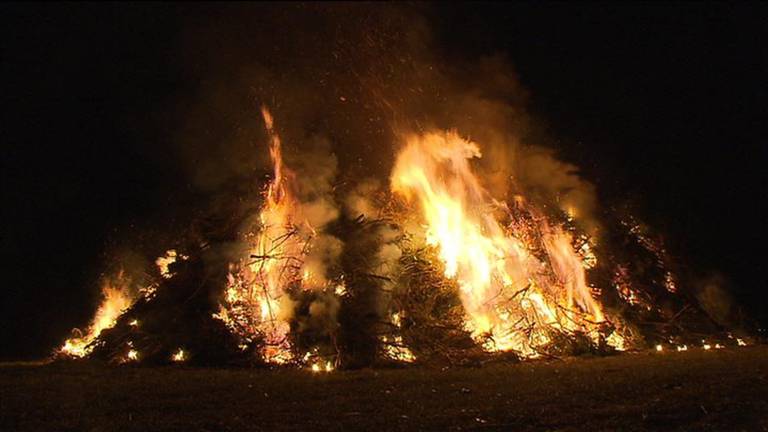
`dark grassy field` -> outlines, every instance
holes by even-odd
[[[0,369],[0,430],[137,430],[268,430],[592,430],[667,430],[768,431],[768,346],[722,349],[724,350],[629,354],[605,358],[589,358],[490,365],[480,368],[368,370],[319,374],[295,370],[281,370],[115,367],[86,363],[37,366],[5,363]]]

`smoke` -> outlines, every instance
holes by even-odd
[[[555,202],[559,208],[581,223],[583,229],[594,235],[600,224],[596,216],[597,203],[595,186],[578,176],[578,168],[571,164],[558,160],[551,149],[535,146],[530,146],[520,153],[520,161],[517,172],[517,179],[525,185],[529,196],[535,197],[546,202]]]
[[[301,204],[301,214],[311,226],[316,227],[324,226],[338,217],[339,211],[332,195],[333,191],[333,183],[337,174],[337,160],[332,151],[330,142],[325,139],[312,136],[309,140],[309,148],[298,154],[287,154],[286,162],[295,175],[292,180],[295,196]]]
[[[381,247],[376,255],[377,261],[377,270],[382,274],[388,276],[394,274],[394,271],[402,254],[402,252],[397,243],[403,235],[400,231],[390,226],[382,226],[378,232]]]
[[[335,265],[343,247],[341,240],[327,233],[325,226],[339,218],[340,212],[333,195],[333,183],[337,174],[337,159],[331,152],[331,145],[328,140],[318,137],[312,137],[307,140],[311,146],[299,155],[288,157],[286,162],[293,171],[292,184],[295,188],[294,193],[298,202],[297,215],[302,223],[299,227],[313,232],[304,234],[313,237],[310,248],[304,259],[303,269],[309,276],[307,281],[311,288],[322,288],[329,283],[329,268]]]
[[[301,316],[297,319],[300,332],[312,332],[326,336],[334,334],[338,326],[338,315],[340,307],[340,302],[337,297],[329,293],[319,293],[310,303],[308,309],[308,314],[305,316]]]
[[[326,161],[311,162],[319,148],[309,137],[328,136],[327,151],[336,153],[340,176],[337,181],[348,183],[349,197],[337,197],[346,210],[368,215],[373,209],[365,206],[365,193],[375,188],[369,178],[386,179],[404,135],[434,129],[453,129],[481,145],[483,156],[477,163],[487,188],[496,199],[507,199],[511,193],[521,193],[571,212],[590,229],[598,225],[594,216],[595,188],[579,176],[576,167],[559,159],[537,131],[537,122],[527,112],[528,91],[522,85],[509,59],[498,54],[459,59],[449,56],[444,48],[435,46],[425,8],[407,5],[297,4],[281,6],[235,6],[210,13],[213,17],[192,19],[181,50],[198,85],[189,109],[180,113],[184,127],[179,138],[181,154],[196,185],[206,191],[215,191],[253,176],[255,168],[268,169],[264,133],[256,113],[259,103],[271,107],[286,145],[286,156],[302,164],[310,177],[297,179],[304,183],[324,174],[313,172],[312,166],[321,167]],[[332,214],[319,214],[320,218],[330,218]],[[323,203],[315,211],[327,208]]]
[[[372,178],[367,178],[356,184],[344,199],[344,208],[346,216],[352,219],[362,216],[370,218],[374,218],[381,212],[373,198],[380,191],[381,183],[379,180]]]
[[[700,278],[695,284],[697,289],[695,293],[699,304],[707,313],[711,318],[721,325],[728,327],[741,324],[737,321],[735,304],[729,292],[728,283],[727,279],[721,274],[717,273],[711,273]]]
[[[343,245],[342,241],[330,235],[322,234],[313,239],[311,249],[304,259],[303,269],[309,276],[305,283],[306,288],[316,288],[321,289],[327,286],[330,281],[328,269],[337,264],[337,261],[343,249]]]

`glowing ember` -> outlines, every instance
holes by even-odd
[[[174,263],[178,260],[185,260],[189,258],[183,254],[178,254],[176,250],[171,249],[166,251],[165,255],[157,258],[155,262],[162,277],[166,279],[170,279],[173,275],[169,268],[170,265]]]
[[[415,362],[416,358],[410,349],[403,342],[402,336],[399,335],[391,336],[384,335],[379,338],[384,351],[384,356],[391,360],[409,363]],[[391,323],[395,328],[400,329],[402,324],[400,313],[395,313],[391,315]]]
[[[664,284],[666,288],[669,292],[673,293],[677,292],[677,286],[674,277],[672,273],[668,271],[668,272],[665,273],[665,280]]]
[[[126,361],[137,361],[139,357],[139,356],[138,352],[134,349],[131,349],[127,352],[126,357]]]
[[[392,191],[419,205],[423,217],[425,242],[436,249],[444,267],[445,276],[456,280],[460,288],[460,296],[468,318],[466,326],[476,340],[488,351],[515,350],[525,355],[534,355],[537,348],[550,342],[548,327],[568,332],[581,331],[596,340],[599,336],[597,330],[604,317],[586,282],[585,268],[597,261],[590,249],[582,252],[590,257],[585,263],[574,250],[572,236],[560,227],[548,223],[535,208],[528,207],[520,200],[521,211],[537,216],[526,219],[514,215],[507,207],[490,197],[472,170],[470,161],[481,156],[479,147],[454,132],[433,132],[422,135],[410,135],[398,156],[391,178]]]
[[[323,365],[323,363],[314,363],[310,366],[310,370],[314,373],[327,372],[331,372],[335,369],[333,365],[330,361],[326,361]]]
[[[625,339],[620,335],[614,331],[606,339],[606,343],[613,348],[618,351],[626,351],[627,348]]]
[[[181,362],[185,361],[187,356],[186,355],[185,351],[181,348],[180,348],[172,355],[171,360],[175,362]]]
[[[382,336],[381,341],[384,351],[384,355],[391,360],[409,363],[415,362],[416,358],[412,352],[404,343],[401,336],[397,335],[393,337]]]
[[[663,351],[663,346],[659,344],[660,345],[656,345],[656,351],[660,352]]]
[[[348,293],[344,284],[339,284],[335,287],[334,292],[337,296],[342,297],[346,295]]]

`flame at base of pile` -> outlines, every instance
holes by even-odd
[[[514,209],[492,198],[471,169],[470,159],[481,157],[479,147],[474,143],[463,139],[454,132],[435,132],[422,135],[411,135],[399,155],[391,178],[392,190],[420,209],[421,216],[407,227],[412,237],[435,249],[446,277],[457,282],[460,298],[467,316],[466,329],[486,351],[502,351],[513,350],[525,356],[536,356],[537,349],[550,343],[552,331],[584,334],[596,342],[603,336],[600,331],[605,318],[586,281],[585,270],[594,259],[586,260],[574,251],[572,236],[561,227],[552,225],[539,211],[518,198]],[[614,335],[613,343],[618,347],[622,342]]]
[[[311,293],[326,297],[343,288],[326,281],[322,269],[314,268],[309,261],[309,255],[316,243],[317,232],[303,212],[302,204],[295,196],[295,174],[284,165],[280,137],[275,130],[272,115],[265,107],[261,111],[270,139],[270,155],[273,165],[273,177],[264,194],[265,201],[258,216],[258,226],[250,229],[245,235],[245,241],[248,245],[248,256],[231,265],[224,302],[219,312],[213,315],[243,339],[245,350],[250,346],[258,346],[261,357],[266,363],[279,364],[297,362],[301,355],[291,340],[291,320],[300,297],[308,297]],[[319,303],[313,303],[310,307],[320,308]],[[328,370],[331,366],[324,366],[322,370]]]
[[[86,356],[92,352],[94,348],[93,344],[104,330],[114,326],[121,314],[131,306],[135,299],[130,290],[130,281],[122,270],[114,279],[105,279],[102,289],[103,299],[85,335],[78,330],[74,330],[75,336],[65,341],[64,345],[59,349],[59,353],[66,356],[81,358]]]

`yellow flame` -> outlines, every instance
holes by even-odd
[[[234,267],[230,275],[225,297],[226,304],[215,317],[221,319],[232,329],[247,338],[263,337],[265,344],[262,354],[267,362],[281,364],[293,360],[287,336],[290,329],[288,321],[292,306],[287,294],[288,287],[297,281],[311,276],[308,271],[298,274],[286,264],[286,259],[302,257],[305,243],[291,236],[291,227],[298,223],[295,216],[296,201],[291,194],[287,182],[292,175],[283,164],[280,138],[274,128],[274,120],[267,107],[262,107],[261,112],[270,140],[269,151],[273,166],[273,178],[265,192],[265,201],[259,214],[260,230],[250,238],[251,246],[249,257]]]
[[[327,372],[331,372],[335,369],[332,362],[331,361],[327,361],[324,363],[318,361],[312,364],[311,363],[310,370],[314,373]]]
[[[155,262],[162,277],[166,279],[170,279],[173,275],[169,268],[170,265],[180,260],[185,260],[189,258],[188,256],[178,253],[175,249],[171,249],[166,251],[164,255],[157,258]]]
[[[114,280],[109,279],[105,279],[102,289],[102,293],[103,299],[87,331],[84,335],[68,339],[60,349],[59,352],[65,355],[73,357],[83,357],[91,353],[94,347],[91,345],[99,336],[103,331],[114,326],[117,320],[122,313],[132,305],[134,298],[130,290],[130,281],[124,273],[120,272]]]
[[[467,330],[490,351],[516,349],[523,354],[533,355],[535,346],[549,343],[545,327],[550,326],[572,331],[586,331],[597,338],[597,324],[605,319],[586,282],[585,265],[573,247],[570,234],[542,219],[535,228],[547,258],[545,262],[535,256],[524,239],[532,236],[523,236],[524,224],[517,226],[509,211],[490,196],[473,172],[470,161],[481,156],[478,145],[462,138],[455,132],[430,132],[425,134],[407,136],[405,145],[398,155],[391,177],[391,189],[406,199],[419,205],[426,226],[424,234],[426,244],[435,247],[444,266],[445,276],[458,282],[461,300],[468,317]],[[510,219],[517,231],[502,223],[502,218]],[[522,207],[525,200],[519,199],[514,202]],[[533,333],[526,333],[523,328],[530,329],[533,324]]]
[[[173,277],[169,269],[170,265],[176,262],[177,254],[175,250],[171,249],[166,252],[164,256],[158,257],[155,262],[159,270],[162,277],[167,279]]]
[[[393,313],[391,319],[392,317],[392,324],[399,328],[401,325],[401,320],[400,313]]]
[[[171,357],[172,361],[177,362],[182,362],[186,360],[186,352],[181,348],[179,348]]]
[[[414,362],[416,358],[412,351],[404,344],[402,337],[403,336],[397,335],[393,337],[381,336],[380,338],[384,356],[392,360],[410,363]]]
[[[625,339],[615,331],[610,334],[606,339],[606,343],[618,351],[625,351],[627,348]]]

